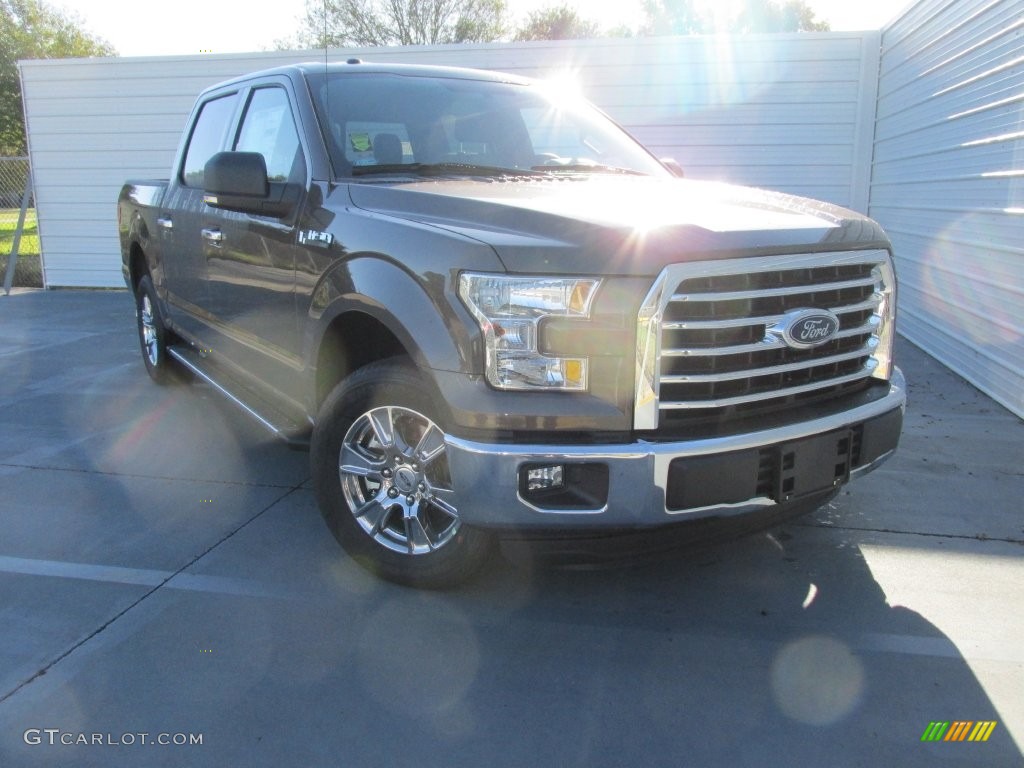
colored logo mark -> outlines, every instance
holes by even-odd
[[[357,152],[369,152],[372,148],[372,142],[369,134],[365,133],[357,133],[353,134],[350,134],[350,142],[353,149]]]
[[[947,741],[955,741],[960,742],[965,741],[980,742],[987,741],[997,725],[997,721],[931,721],[920,738],[924,742]]]

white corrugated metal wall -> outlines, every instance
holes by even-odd
[[[528,43],[331,51],[333,60],[355,55],[374,61],[397,61],[479,67],[533,76],[576,75],[585,93],[658,154],[678,158],[691,177],[722,179],[808,195],[866,211],[879,36],[871,32],[729,37],[704,37]],[[250,71],[314,57],[315,53],[289,53],[23,62],[21,67],[47,286],[120,286],[114,203],[124,178],[167,177],[180,133],[196,94],[205,86]]]
[[[1024,3],[1019,0],[923,0],[886,28],[883,35],[869,213],[885,227],[894,244],[900,279],[900,329],[904,335],[1019,415],[1024,416],[1024,34]]]

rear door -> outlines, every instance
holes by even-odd
[[[161,241],[171,317],[179,326],[202,342],[209,335],[204,332],[210,299],[207,278],[207,241],[203,238],[204,220],[210,210],[203,202],[203,170],[208,158],[223,149],[234,125],[240,94],[236,91],[213,96],[197,106],[191,130],[184,149],[178,156],[183,158],[172,179],[157,218],[157,224]]]

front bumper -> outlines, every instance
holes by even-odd
[[[638,441],[627,445],[520,445],[483,443],[447,436],[449,466],[461,517],[469,524],[486,527],[528,529],[638,528],[662,525],[685,520],[731,516],[805,506],[809,499],[821,498],[850,479],[876,468],[896,449],[906,401],[905,380],[896,368],[887,394],[876,401],[832,415],[757,432],[673,442]],[[600,467],[605,480],[593,505],[547,505],[526,493],[521,475],[525,467],[558,465]]]

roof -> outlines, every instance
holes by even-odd
[[[310,61],[253,72],[211,86],[207,91],[219,89],[229,85],[238,84],[254,79],[275,76],[304,77],[326,73],[340,75],[353,74],[387,74],[412,77],[427,77],[527,84],[534,82],[520,76],[478,69],[440,66],[367,62],[360,59],[353,58],[345,61]]]

